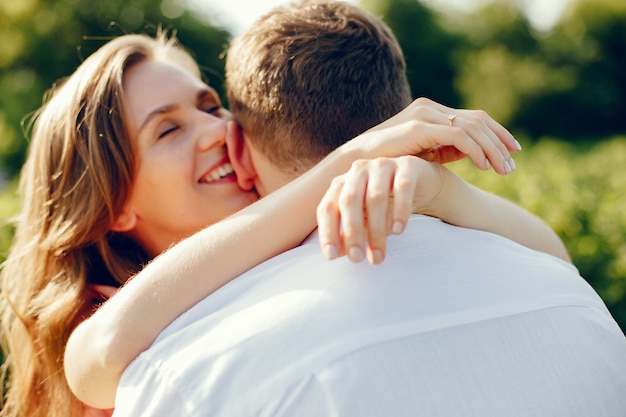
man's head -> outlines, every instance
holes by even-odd
[[[411,98],[402,51],[390,29],[379,19],[350,4],[328,0],[324,1],[306,1],[276,8],[256,22],[246,33],[234,39],[228,53],[226,63],[226,84],[231,110],[243,128],[250,145],[288,178],[300,175],[341,144],[397,113],[410,103]]]

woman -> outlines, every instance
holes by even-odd
[[[154,39],[131,34],[111,41],[85,61],[71,77],[58,87],[38,114],[33,127],[31,148],[21,178],[21,190],[24,200],[12,248],[3,270],[3,333],[8,354],[9,385],[2,416],[66,416],[97,415],[95,411],[83,406],[69,389],[64,374],[63,352],[71,332],[109,295],[111,286],[118,287],[139,271],[143,270],[103,307],[90,323],[103,330],[88,348],[77,335],[77,345],[93,352],[107,351],[94,368],[103,365],[107,372],[92,374],[90,366],[74,383],[79,396],[82,375],[112,389],[102,393],[103,401],[89,401],[100,408],[110,407],[118,377],[130,360],[149,345],[163,327],[191,305],[247,269],[280,252],[297,245],[315,226],[315,207],[333,177],[347,171],[354,159],[419,153],[425,150],[419,143],[425,139],[387,122],[388,128],[367,132],[368,146],[357,140],[333,154],[310,172],[283,189],[245,209],[258,198],[255,193],[239,190],[230,168],[224,142],[235,129],[213,90],[201,83],[198,67],[188,54],[163,34]],[[129,72],[151,62],[163,63],[174,76],[154,87],[186,92],[175,101],[175,108],[161,107],[140,119],[129,104],[124,82]],[[175,112],[178,122],[149,127],[150,136],[139,133],[160,113]],[[267,236],[269,231],[277,238],[261,248],[254,244],[258,236]],[[138,324],[131,337],[124,333],[130,328],[118,325],[125,320]],[[473,145],[474,160],[483,161],[485,157],[480,146]],[[176,166],[152,163],[167,155]],[[134,309],[139,309],[151,318],[147,321],[136,317]],[[170,140],[171,130],[181,129],[176,140]],[[70,360],[67,367],[84,366]],[[241,208],[240,213],[216,223]],[[503,163],[496,156],[491,165]],[[296,191],[307,188],[305,195]]]

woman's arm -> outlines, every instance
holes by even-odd
[[[535,250],[543,251],[571,263],[571,259],[561,239],[542,219],[513,203],[493,194],[480,189],[466,182],[445,168],[439,166],[446,178],[445,187],[429,207],[416,208],[417,212],[434,216],[454,225],[495,233]]]
[[[383,158],[355,162],[349,172],[336,178],[318,206],[318,220],[320,243],[327,258],[331,259],[346,254],[354,263],[366,258],[372,263],[381,263],[385,255],[387,233],[400,233],[411,212],[431,215],[454,225],[495,233],[515,241],[530,248],[548,253],[569,262],[570,258],[559,236],[539,218],[511,202],[472,186],[439,164],[428,162],[417,157],[406,156],[397,158]]]
[[[151,344],[161,331],[179,315],[224,284],[254,266],[297,245],[316,227],[315,208],[334,177],[348,170],[354,160],[422,153],[438,146],[453,146],[472,158],[479,167],[487,170],[491,164],[498,173],[505,174],[505,162],[511,159],[509,151],[515,151],[515,141],[507,131],[483,113],[477,114],[474,126],[450,128],[447,115],[454,110],[425,99],[418,99],[399,114],[336,150],[307,173],[267,197],[221,222],[211,226],[180,242],[158,257],[123,287],[92,316],[78,326],[69,339],[65,354],[65,370],[69,385],[80,400],[93,407],[109,408],[114,405],[115,392],[122,373],[129,363]]]

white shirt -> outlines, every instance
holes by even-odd
[[[140,355],[124,372],[117,395],[115,417],[160,416],[268,416],[327,417],[492,416],[616,417],[626,415],[626,339],[598,296],[571,265],[492,234],[451,226],[431,217],[413,215],[404,234],[390,237],[386,260],[381,265],[353,264],[343,258],[330,262],[323,258],[315,235],[300,246],[258,266],[215,292],[172,323],[146,352]]]

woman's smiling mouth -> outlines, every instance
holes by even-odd
[[[211,183],[217,181],[234,173],[234,171],[231,164],[227,162],[221,165],[216,168],[212,169],[200,178],[199,183]]]

